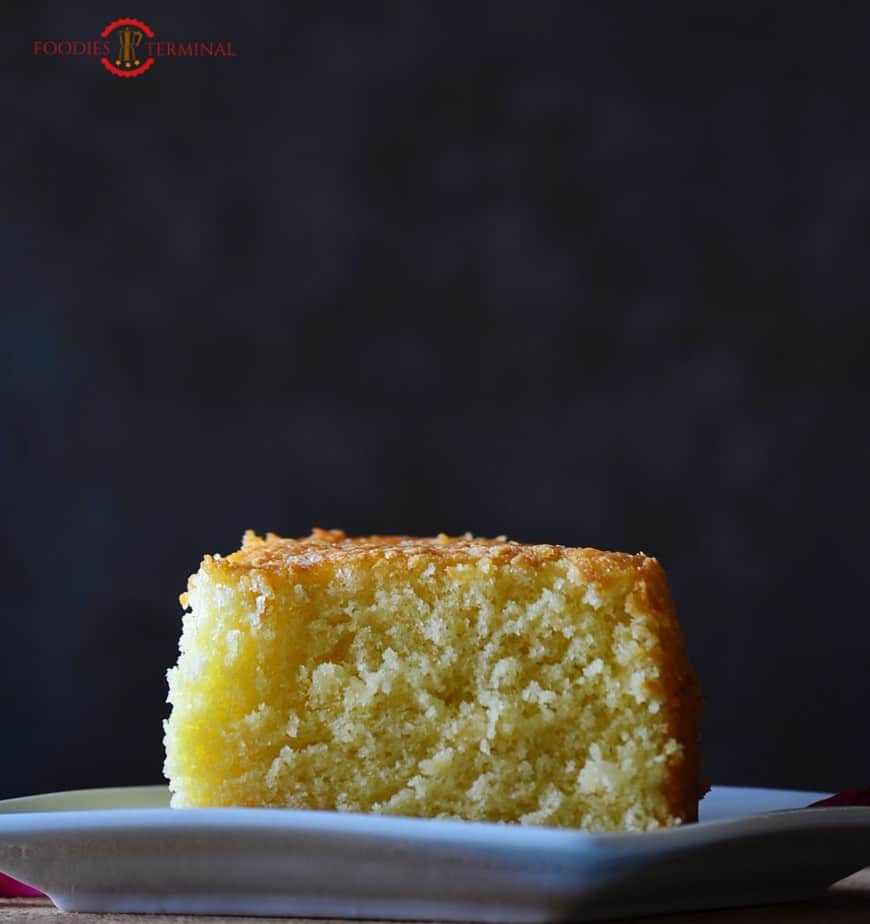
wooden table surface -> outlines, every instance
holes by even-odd
[[[753,924],[849,924],[870,924],[870,867],[840,882],[824,895],[812,901],[770,906],[702,912],[695,912],[618,920],[625,924],[643,922],[650,924]],[[175,915],[128,915],[80,913],[66,913],[59,911],[46,899],[0,899],[0,922],[23,922],[29,924],[104,924],[110,921],[144,924],[205,924],[217,922],[228,924],[262,924],[269,921],[288,921],[278,918],[226,917]],[[345,924],[321,919],[308,924]]]

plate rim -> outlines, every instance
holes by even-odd
[[[162,805],[29,809],[28,803],[76,798],[114,798],[168,795],[168,786],[156,785],[68,790],[0,800],[0,835],[23,834],[39,831],[115,830],[133,827],[171,831],[212,830],[216,828],[309,831],[324,834],[403,839],[484,846],[541,847],[554,850],[593,849],[641,849],[686,848],[716,840],[762,832],[870,824],[870,806],[829,806],[810,808],[808,803],[824,797],[824,793],[756,787],[716,786],[710,791],[737,797],[742,793],[766,792],[808,800],[802,807],[764,810],[645,831],[592,832],[581,829],[492,822],[303,809],[256,807],[211,807],[178,809]]]

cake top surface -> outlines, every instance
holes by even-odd
[[[631,554],[548,544],[526,544],[508,540],[503,536],[492,538],[475,537],[468,533],[459,537],[450,537],[444,534],[423,538],[397,535],[352,537],[337,529],[326,530],[315,528],[309,537],[285,539],[271,532],[262,539],[252,531],[245,532],[241,549],[226,557],[216,556],[209,560],[218,565],[285,575],[327,563],[336,566],[380,560],[407,562],[432,561],[443,565],[474,564],[486,559],[499,566],[535,566],[559,560],[574,562],[586,580],[605,581],[610,575],[660,570],[657,562],[643,554]]]

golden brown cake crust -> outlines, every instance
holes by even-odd
[[[315,528],[309,537],[296,539],[284,538],[269,532],[264,539],[249,531],[244,534],[242,549],[226,557],[213,559],[230,568],[253,569],[286,577],[298,570],[310,569],[327,561],[336,566],[366,559],[404,557],[409,560],[417,558],[436,559],[446,564],[472,564],[484,557],[499,565],[519,564],[528,565],[542,564],[561,558],[568,558],[577,565],[585,580],[607,586],[614,580],[623,580],[627,571],[636,571],[639,577],[652,559],[641,553],[634,555],[618,552],[606,552],[591,548],[576,548],[547,544],[524,544],[501,537],[493,538],[475,537],[468,533],[460,537],[450,537],[444,534],[423,538],[398,535],[384,536],[349,537],[341,530]]]

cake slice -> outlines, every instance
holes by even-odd
[[[580,827],[588,830],[649,829],[697,819],[700,693],[688,662],[662,568],[653,557],[474,538],[347,537],[343,532],[318,530],[302,540],[246,534],[241,549],[228,557],[206,556],[180,600],[185,608],[178,664],[168,672],[171,715],[165,724],[166,769],[174,806],[274,806]]]

